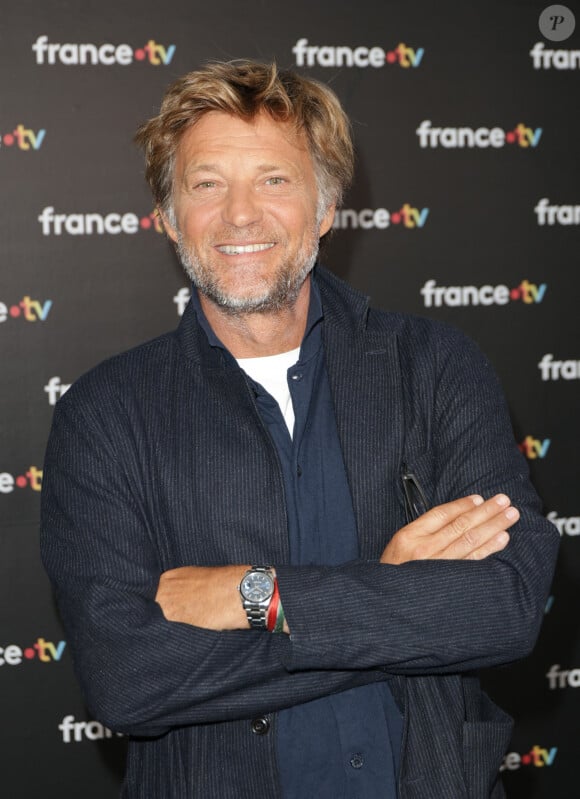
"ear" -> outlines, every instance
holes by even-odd
[[[177,231],[170,221],[168,216],[165,212],[158,208],[158,212],[163,224],[164,229],[170,239],[175,243],[176,243],[178,239],[178,235]]]
[[[319,232],[319,238],[321,238],[329,231],[332,226],[334,219],[336,209],[336,205],[332,204],[327,210],[320,225]]]

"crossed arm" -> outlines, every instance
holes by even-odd
[[[96,402],[82,386],[59,401],[46,459],[43,486],[43,560],[55,586],[77,672],[89,707],[108,727],[138,735],[158,735],[175,726],[250,717],[378,679],[377,669],[400,675],[453,673],[503,663],[525,655],[533,645],[542,615],[559,538],[556,529],[541,517],[539,501],[526,479],[518,452],[508,457],[496,441],[509,439],[507,423],[497,430],[495,404],[482,401],[485,417],[461,409],[472,407],[457,390],[457,402],[445,408],[446,416],[461,412],[462,428],[488,431],[478,447],[493,454],[484,470],[457,433],[443,436],[447,449],[439,458],[440,501],[450,495],[479,490],[491,499],[468,496],[436,507],[392,536],[378,561],[356,561],[335,567],[274,565],[291,635],[270,635],[248,630],[237,587],[247,564],[216,567],[184,567],[159,574],[165,552],[141,484],[142,474],[132,448],[132,429],[116,399]],[[494,495],[500,489],[514,499],[522,519],[508,501]],[[463,474],[460,483],[449,476]]]
[[[504,549],[509,541],[508,529],[519,519],[519,513],[505,494],[499,494],[486,501],[479,495],[468,496],[436,507],[396,532],[384,549],[380,559],[383,564],[398,565],[415,560],[481,560]],[[155,598],[167,620],[218,631],[247,629],[248,625],[237,588],[248,565],[230,565],[222,567],[182,567],[163,572]],[[287,619],[284,632],[290,633]]]

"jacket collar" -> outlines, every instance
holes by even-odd
[[[322,266],[317,265],[313,272],[313,278],[320,291],[320,295],[325,322],[337,332],[341,331],[349,338],[359,338],[365,331],[369,302],[368,298],[348,285]],[[211,367],[227,366],[231,359],[226,357],[228,353],[213,332],[203,315],[195,287],[192,287],[192,295],[178,326],[176,334],[185,357],[190,360]],[[314,310],[314,316],[308,321],[311,326],[321,314],[311,303],[310,316]]]

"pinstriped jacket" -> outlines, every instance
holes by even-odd
[[[80,379],[57,404],[44,468],[41,541],[43,561],[54,586],[87,707],[106,725],[131,736],[123,796],[127,799],[244,799],[280,796],[276,765],[276,712],[282,708],[369,682],[388,679],[405,720],[399,799],[484,799],[503,796],[497,771],[511,733],[511,720],[481,692],[475,670],[525,657],[536,641],[560,537],[543,517],[522,456],[516,448],[505,404],[493,372],[475,345],[456,331],[429,320],[369,310],[367,299],[318,266],[315,273],[323,302],[325,357],[357,525],[360,559],[337,567],[289,566],[284,489],[275,448],[259,416],[243,372],[209,344],[189,307],[177,330],[103,363]],[[414,471],[431,506],[475,491],[487,496],[504,490],[522,513],[506,550],[483,561],[417,561],[394,567],[377,562],[388,540],[405,522],[401,475],[404,468]],[[273,563],[277,568],[281,596],[292,637],[249,631],[216,632],[166,621],[154,600],[160,572],[183,565],[216,565],[240,562]]]

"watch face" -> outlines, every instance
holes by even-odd
[[[247,600],[253,603],[258,603],[263,602],[271,598],[274,588],[274,583],[271,575],[267,573],[254,571],[247,574],[243,579],[240,585],[240,590],[243,597]]]

